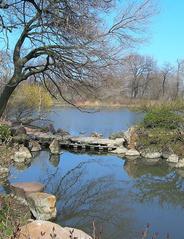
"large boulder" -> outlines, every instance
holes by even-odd
[[[53,139],[53,140],[50,145],[49,148],[52,154],[59,154],[60,152],[60,145],[58,140],[57,139]]]
[[[131,149],[135,149],[137,144],[137,138],[138,138],[137,134],[136,129],[135,127],[133,127],[129,128],[125,133],[124,131],[124,137],[128,148]]]
[[[43,220],[51,220],[55,218],[57,213],[56,208],[56,197],[53,195],[46,193],[41,192],[38,192],[34,193],[30,193],[27,197],[27,201],[31,211],[33,215],[36,219]]]
[[[40,149],[42,149],[40,144],[39,143],[39,142],[32,140],[29,142],[29,148],[31,151],[32,152],[37,152],[42,150]]]
[[[38,192],[42,192],[44,189],[44,185],[40,183],[36,182],[17,182],[19,183],[14,183],[10,185],[11,190],[13,194],[17,196],[17,197],[22,199],[26,199],[29,194]]]
[[[48,221],[37,220],[35,221],[30,223],[20,228],[20,234],[18,238],[19,239],[28,239],[26,238],[36,239],[40,238],[49,239],[53,238],[58,239],[74,239],[72,238],[81,239],[93,239],[89,235],[82,231],[78,229],[72,228],[67,228],[69,227],[64,228],[60,226],[59,225]]]
[[[18,151],[15,152],[13,159],[14,162],[19,163],[26,163],[31,161],[32,156],[28,148],[22,145],[23,146],[20,146]]]
[[[171,154],[167,159],[166,161],[170,163],[178,163],[179,159],[178,155],[174,154]]]

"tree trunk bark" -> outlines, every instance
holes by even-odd
[[[11,82],[11,80],[5,87],[3,90],[2,94],[0,96],[0,117],[2,116],[5,110],[9,99],[13,92],[17,86],[18,85],[14,83],[13,85]]]

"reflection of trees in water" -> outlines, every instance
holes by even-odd
[[[184,179],[181,175],[182,172],[184,175],[184,170],[176,171],[172,170],[160,165],[160,168],[156,167],[152,167],[151,171],[149,170],[151,166],[144,166],[142,164],[142,170],[140,166],[134,168],[134,169],[130,167],[130,165],[129,164],[128,169],[128,170],[132,169],[131,172],[131,177],[133,174],[136,179],[134,184],[134,188],[136,188],[135,194],[135,198],[139,200],[141,203],[150,202],[157,199],[160,204],[160,205],[164,205],[166,203],[170,203],[174,206],[179,206],[184,207]],[[138,169],[140,169],[139,173],[138,174]],[[141,173],[141,171],[143,172],[145,173]],[[147,174],[146,172],[147,169]]]
[[[92,178],[88,173],[89,169],[95,170],[94,169],[92,164],[101,163],[100,161],[94,160],[91,160],[82,162],[61,177],[59,170],[57,168],[54,174],[48,175],[48,179],[43,183],[48,186],[46,190],[57,196],[58,204],[58,220],[61,225],[68,225],[80,228],[90,233],[92,230],[92,223],[94,219],[97,225],[103,225],[103,238],[116,238],[126,236],[127,239],[132,237],[130,233],[133,226],[133,222],[131,216],[131,212],[128,206],[128,194],[125,188],[125,183],[116,179],[112,176],[98,176],[98,173],[94,173]]]

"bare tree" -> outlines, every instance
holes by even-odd
[[[123,70],[126,71],[126,75],[127,75],[126,79],[129,86],[130,92],[130,96],[131,98],[144,97],[147,93],[148,95],[148,90],[150,82],[152,79],[152,74],[154,70],[155,66],[155,62],[154,61],[151,57],[138,55],[139,54],[132,54],[128,56],[123,60]]]
[[[179,96],[180,92],[182,86],[180,85],[181,83],[181,75],[184,64],[184,60],[181,60],[177,59],[177,63],[176,76],[176,94],[175,98],[177,98]]]
[[[140,42],[140,30],[142,33],[151,16],[155,13],[153,9],[153,5],[151,0],[143,0],[138,3],[129,1],[128,6],[123,8],[122,13],[113,26],[109,28],[102,29],[102,22],[104,18],[100,18],[102,12],[107,12],[113,7],[114,1],[96,0],[62,0],[58,1],[52,0],[10,0],[6,1],[0,0],[0,36],[8,45],[10,37],[16,42],[13,50],[12,59],[12,64],[13,72],[9,80],[5,86],[0,96],[0,116],[2,116],[11,95],[15,88],[23,81],[33,78],[42,82],[49,92],[54,96],[47,82],[52,82],[52,86],[56,89],[64,100],[69,101],[62,95],[62,90],[59,86],[59,82],[66,84],[73,90],[76,81],[84,85],[88,90],[90,80],[96,77],[101,69],[108,65],[108,60],[113,58],[120,48],[127,47],[137,42]]]
[[[166,96],[165,95],[166,81],[168,80],[169,76],[173,69],[173,67],[168,63],[166,63],[163,67],[160,72],[161,73],[162,81],[162,97]]]

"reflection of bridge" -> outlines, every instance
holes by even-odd
[[[61,144],[60,142],[61,148],[75,150],[93,151],[108,152],[116,149],[116,147],[109,147],[108,145],[92,144],[86,144],[78,142],[74,143],[66,142],[68,143],[61,142]]]

